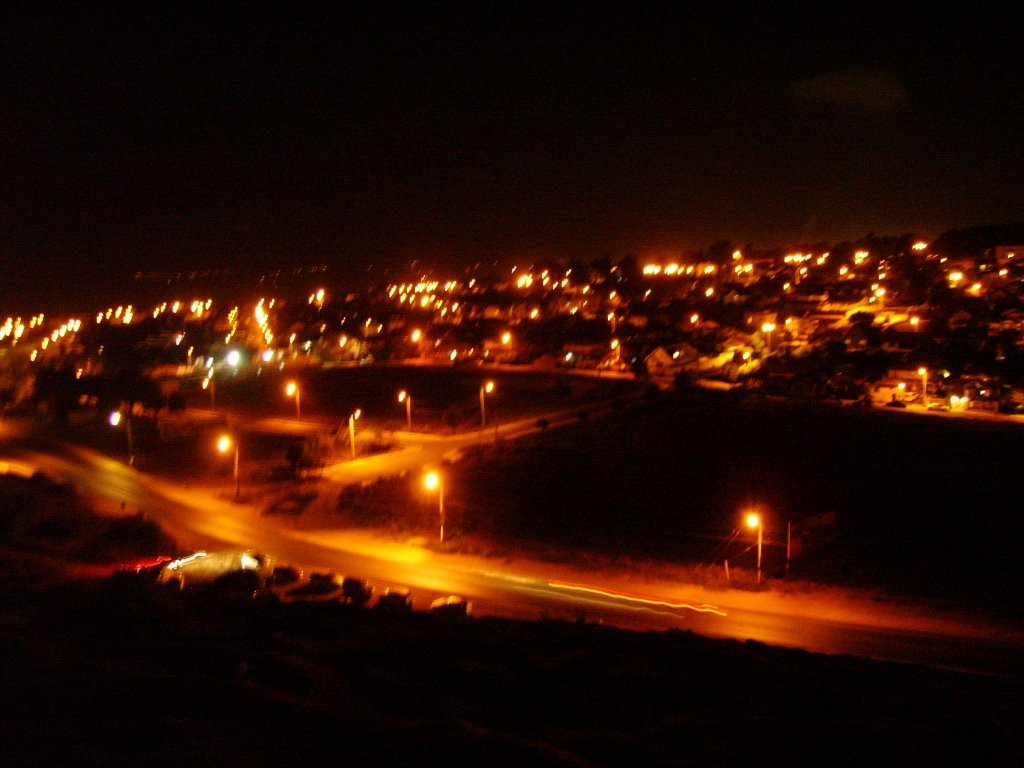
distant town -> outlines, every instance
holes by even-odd
[[[89,384],[133,374],[154,383],[137,407],[173,408],[181,380],[200,378],[207,387],[224,368],[365,365],[380,363],[517,366],[585,375],[629,378],[664,390],[692,386],[748,390],[766,397],[820,400],[852,405],[1000,414],[1024,412],[1024,245],[994,244],[967,253],[904,236],[871,239],[834,248],[761,253],[719,244],[692,260],[596,259],[588,263],[539,263],[454,277],[414,270],[358,292],[331,285],[326,269],[304,271],[306,291],[227,302],[217,296],[177,295],[143,307],[127,301],[80,316],[0,316],[0,400],[4,411],[61,419],[72,409],[97,403],[110,389]],[[55,377],[80,381],[78,401],[55,403],[45,382]],[[136,279],[177,289],[189,283],[176,275],[139,274]]]

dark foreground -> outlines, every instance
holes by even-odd
[[[682,632],[639,634],[590,624],[509,622],[482,618],[457,623],[422,613],[390,617],[365,609],[188,598],[155,585],[87,580],[5,593],[0,611],[3,718],[0,734],[0,765],[404,765],[555,766],[886,765],[1019,764],[1024,757],[1024,694],[1019,679],[993,678],[701,638]]]

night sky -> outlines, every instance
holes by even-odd
[[[0,33],[4,114],[0,126],[0,298],[27,295],[39,285],[79,287],[97,276],[148,270],[251,269],[324,262],[338,279],[354,279],[412,262],[458,270],[478,262],[526,263],[541,257],[676,256],[723,239],[760,248],[911,232],[932,238],[950,229],[1020,221],[1024,210],[1024,78],[1018,26],[1013,20],[936,11],[927,20],[902,9],[875,13],[835,4],[799,16],[718,4],[630,4],[599,12],[585,5],[450,5],[334,4],[254,5],[137,7],[114,14],[34,5],[32,12],[4,11]]]

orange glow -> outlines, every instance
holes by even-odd
[[[727,616],[726,612],[710,604],[693,605],[686,603],[675,603],[648,596],[634,594],[585,585],[562,582],[549,582],[548,586],[554,588],[589,593],[632,602],[678,609],[684,609],[704,613],[712,613],[722,616]]]

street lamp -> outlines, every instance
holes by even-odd
[[[126,437],[128,445],[129,455],[129,466],[134,466],[135,455],[130,414],[124,417]],[[122,415],[120,411],[112,411],[108,420],[111,426],[117,427],[122,422]]]
[[[439,534],[439,542],[444,543],[444,527],[445,523],[443,479],[439,472],[431,471],[424,476],[424,484],[427,489],[432,491],[438,489],[439,507],[439,519],[440,523]]]
[[[505,332],[502,337],[501,341],[506,347],[507,362],[511,362],[511,347],[512,337],[509,332]]]
[[[766,334],[767,342],[767,349],[769,353],[771,350],[771,336],[772,332],[776,329],[775,323],[770,322],[766,322],[762,325],[761,330]]]
[[[237,440],[233,440],[229,435],[222,435],[217,442],[217,450],[222,453],[226,453],[233,448],[233,476],[236,487],[235,500],[239,500],[240,492],[239,457],[239,444]]]
[[[355,421],[361,416],[361,409],[357,409],[349,416],[349,428],[352,460],[356,460],[355,425]]]
[[[294,397],[296,409],[296,420],[301,420],[300,391],[298,384],[294,380],[287,383],[285,388],[285,392],[288,397]]]
[[[486,426],[485,394],[492,392],[495,386],[493,381],[489,381],[481,385],[479,392],[481,419],[481,426]]]
[[[757,528],[757,584],[761,585],[762,557],[763,527],[763,520],[761,515],[755,512],[751,512],[746,515],[746,524],[748,528]]]
[[[398,394],[398,400],[400,403],[404,402],[406,406],[407,424],[407,430],[411,431],[412,424],[411,419],[411,411],[412,397],[404,390]]]
[[[203,389],[209,389],[210,395],[210,404],[211,410],[215,410],[215,381],[212,370],[211,370],[207,377],[203,379],[202,385]]]
[[[922,378],[922,403],[926,409],[928,406],[927,381],[927,367],[921,367],[918,369],[918,373]]]

